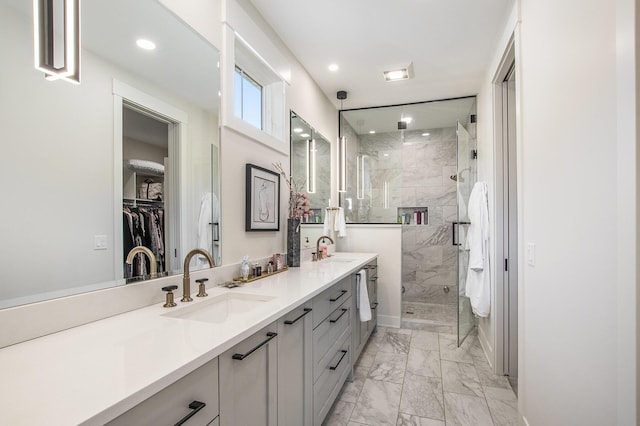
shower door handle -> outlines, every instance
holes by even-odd
[[[456,241],[456,225],[468,225],[472,224],[470,222],[462,221],[452,221],[452,245],[456,246],[460,246],[463,244]]]

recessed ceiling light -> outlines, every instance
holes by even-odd
[[[335,72],[336,71],[340,68],[339,67],[337,64],[330,64],[328,67],[329,71]]]
[[[428,136],[431,134],[429,133],[422,133],[422,136]]]
[[[301,128],[295,128],[292,130],[296,133],[300,133],[304,130]]]
[[[299,136],[304,137],[308,137],[311,136],[307,133],[303,133]]]
[[[405,117],[400,120],[406,123],[409,124],[413,121],[412,117]]]
[[[369,134],[374,134],[377,132],[375,130],[371,130],[370,129]]]
[[[383,157],[389,157],[389,154],[387,153],[382,154],[385,156]]]
[[[143,49],[148,50],[154,50],[156,47],[155,43],[149,40],[145,39],[138,39],[136,42],[137,46]]]

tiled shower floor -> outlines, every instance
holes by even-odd
[[[440,304],[413,302],[406,302],[402,301],[402,323],[403,327],[412,328],[420,328],[429,329],[429,327],[420,327],[421,324],[427,325],[451,326],[455,327],[457,323],[457,305],[453,304]]]
[[[355,366],[353,381],[345,383],[341,393],[325,421],[324,426],[376,426],[380,425],[397,426],[503,426],[517,425],[517,399],[506,377],[493,374],[476,336],[472,333],[458,349],[456,343],[456,336],[452,334],[404,328],[396,329],[378,327],[365,347]]]

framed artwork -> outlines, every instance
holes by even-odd
[[[280,207],[280,175],[276,172],[251,164],[246,164],[246,222],[245,231],[279,231]]]

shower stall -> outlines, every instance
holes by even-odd
[[[468,226],[467,203],[477,175],[476,159],[475,114],[476,101],[475,96],[455,99],[394,106],[346,110],[340,111],[340,135],[347,137],[347,192],[341,194],[341,204],[345,209],[348,223],[396,223],[402,227],[402,326],[458,334],[460,344],[475,325],[468,298],[464,296],[468,252],[465,247],[465,237]]]

